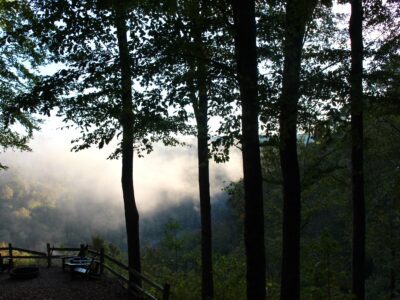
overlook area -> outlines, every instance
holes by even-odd
[[[108,300],[124,300],[128,299],[126,290],[122,286],[117,280],[111,278],[103,277],[97,280],[71,280],[70,274],[63,272],[61,268],[55,266],[50,268],[44,267],[39,268],[39,277],[27,280],[11,280],[7,272],[0,273],[0,300],[43,299],[75,300],[79,299],[86,300],[99,299]]]
[[[87,245],[81,244],[79,248],[57,247],[47,244],[47,251],[43,252],[16,247],[9,243],[7,247],[0,247],[0,296],[4,299],[95,299],[112,299],[122,298],[131,299],[132,295],[140,299],[147,299],[154,300],[159,299],[170,300],[170,284],[161,285],[155,282],[146,275],[137,272],[119,260],[106,253],[104,248],[97,249]]]
[[[99,299],[210,300],[400,300],[400,0],[0,0],[0,272],[0,299]],[[22,276],[34,276],[24,282],[15,279]],[[119,281],[128,289],[127,294],[117,286]]]

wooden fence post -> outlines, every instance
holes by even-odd
[[[166,283],[165,285],[164,283],[163,290],[163,300],[169,300],[170,294],[170,285]]]
[[[84,244],[80,244],[80,247],[79,256],[82,257],[86,256],[85,249],[85,248]]]
[[[9,260],[10,268],[12,268],[14,264],[13,259],[13,252],[12,245],[13,244],[9,243]]]
[[[100,251],[100,274],[103,274],[104,268],[104,248],[101,248]]]
[[[46,267],[50,268],[51,266],[51,254],[52,256],[51,250],[50,243],[47,243],[47,264],[48,266]]]

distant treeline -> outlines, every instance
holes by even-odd
[[[125,252],[126,248],[125,226],[121,220],[123,220],[123,210],[110,199],[100,200],[96,198],[90,198],[85,194],[65,188],[63,184],[54,180],[47,181],[23,175],[23,173],[14,168],[2,173],[0,180],[0,218],[2,225],[0,229],[0,242],[10,242],[21,247],[34,247],[43,248],[47,241],[59,245],[78,245],[84,242],[90,242],[93,237],[101,237]],[[182,199],[176,204],[172,204],[142,216],[141,236],[144,247],[157,245],[164,235],[165,226],[171,219],[180,223],[187,233],[197,235],[200,231],[200,220],[198,206],[192,199]],[[222,193],[215,198],[213,205],[215,224],[215,236],[218,241],[219,224],[225,223],[232,218],[231,214],[227,205],[227,193]],[[227,240],[220,243],[220,249],[225,249],[232,241],[225,233],[220,236]]]

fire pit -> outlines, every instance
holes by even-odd
[[[13,279],[31,279],[37,277],[39,274],[39,268],[37,267],[19,267],[12,269],[10,273],[10,277]]]

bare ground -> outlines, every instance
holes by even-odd
[[[79,278],[72,278],[69,272],[63,272],[61,268],[57,267],[48,268],[41,267],[37,278],[25,280],[20,280],[10,279],[8,272],[0,273],[0,300],[22,300],[26,299],[33,300],[112,300],[124,300],[128,299],[126,291],[116,279],[103,276],[99,279]]]

